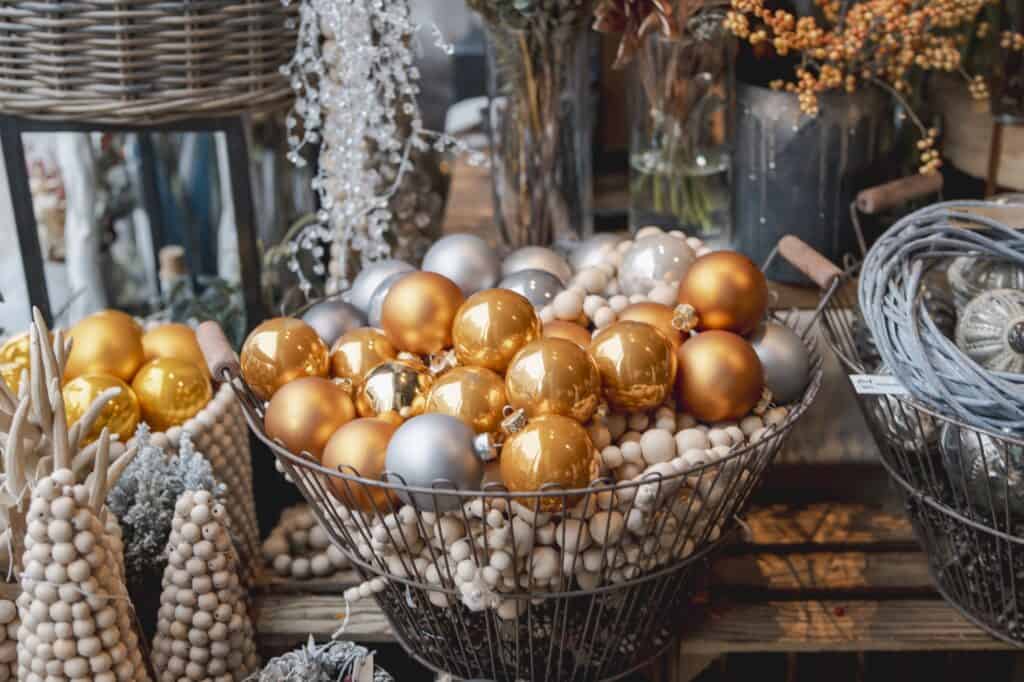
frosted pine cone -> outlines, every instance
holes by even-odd
[[[208,679],[217,682],[241,682],[256,670],[259,664],[253,637],[254,633],[239,575],[238,559],[228,531],[229,520],[224,506],[216,502],[208,491],[185,491],[177,501],[168,548],[168,565],[165,571],[157,631],[153,647],[153,660],[160,682],[185,682],[192,680]]]

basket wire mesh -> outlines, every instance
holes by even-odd
[[[385,578],[386,587],[374,595],[403,647],[426,667],[466,679],[580,681],[617,679],[643,666],[671,645],[683,625],[693,617],[694,581],[710,553],[730,535],[753,490],[795,424],[813,400],[821,384],[821,362],[811,324],[798,331],[811,358],[812,377],[802,401],[791,406],[785,420],[769,427],[762,439],[739,447],[722,459],[672,475],[617,483],[599,478],[583,489],[565,490],[550,485],[538,492],[510,493],[499,483],[487,483],[482,491],[455,490],[449,481],[437,480],[431,488],[407,487],[398,476],[385,472],[383,480],[363,479],[357,471],[324,468],[308,453],[292,453],[267,436],[263,426],[264,405],[244,384],[235,365],[225,370],[222,378],[231,381],[252,430],[274,452],[282,470],[310,503],[316,517],[364,579]],[[453,545],[464,541],[475,566],[496,566],[498,554],[508,555],[522,567],[504,575],[499,585],[502,607],[473,611],[462,604],[456,581],[460,562],[453,560]],[[435,509],[454,509],[446,518],[458,518],[461,530],[485,529],[469,543],[460,531],[447,536],[449,528],[438,513],[399,503],[388,491],[429,496]],[[532,553],[539,549],[558,566],[553,576]],[[552,536],[551,502],[564,513]],[[615,529],[607,510],[618,510],[627,527]],[[604,536],[586,551],[588,527]],[[796,314],[778,320],[796,326]],[[505,543],[491,542],[504,531]],[[371,506],[355,512],[360,501]],[[582,585],[581,572],[592,579]]]
[[[916,533],[929,559],[930,571],[940,593],[970,620],[998,638],[1016,645],[1024,645],[1024,441],[1018,436],[973,428],[958,419],[929,410],[906,395],[873,395],[856,393],[860,408],[879,448],[883,464],[901,491]],[[825,292],[818,312],[825,339],[848,375],[885,373],[861,314],[856,295],[860,264],[852,264]]]

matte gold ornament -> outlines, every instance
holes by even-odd
[[[105,405],[88,433],[84,434],[80,442],[83,446],[92,443],[99,438],[103,428],[107,428],[111,434],[118,436],[122,443],[126,443],[134,434],[141,417],[140,403],[133,389],[118,378],[106,375],[83,375],[72,380],[63,387],[62,392],[68,427],[72,426],[79,420],[102,393],[112,388],[119,388],[121,392]]]
[[[674,348],[678,348],[683,341],[682,331],[672,324],[676,313],[668,306],[653,302],[643,302],[630,305],[621,312],[618,317],[618,321],[629,321],[642,322],[650,325],[661,331],[672,344]]]
[[[499,430],[507,400],[504,380],[495,372],[485,368],[464,366],[451,369],[436,380],[429,394],[425,412],[445,414],[459,418],[471,426],[476,433],[490,433]]]
[[[201,368],[206,376],[210,376],[206,361],[198,344],[195,331],[187,325],[178,323],[167,323],[155,327],[144,333],[142,340],[143,348],[146,360],[151,360],[157,358],[174,358],[192,363]]]
[[[314,329],[304,322],[293,318],[280,317],[264,321],[251,332],[243,345],[240,356],[240,365],[243,378],[256,395],[267,401],[284,385],[299,378],[308,376],[327,377],[329,363],[328,348]]]
[[[372,418],[357,418],[340,427],[329,439],[324,449],[321,464],[326,468],[338,470],[345,474],[373,480],[380,480],[385,470],[385,461],[388,443],[397,428],[395,424],[385,420]],[[346,507],[369,513],[389,514],[396,499],[389,489],[344,480],[332,476],[329,480],[337,499]]]
[[[573,419],[557,415],[544,415],[530,420],[524,429],[513,435],[503,446],[500,461],[500,473],[505,486],[512,492],[537,492],[549,484],[564,489],[577,489],[586,487],[590,482],[593,469],[594,453],[593,446],[585,428]],[[567,499],[563,496],[539,497],[540,510],[552,512],[560,510]],[[534,508],[534,499],[523,499],[519,503],[528,508]],[[574,503],[570,497],[568,504]]]
[[[144,330],[139,321],[134,317],[129,314],[119,310],[113,309],[105,309],[93,314],[94,317],[108,318],[117,322],[125,324],[135,328],[139,334],[143,334]]]
[[[331,375],[336,378],[350,380],[354,386],[358,385],[372,368],[386,361],[396,359],[397,351],[381,330],[365,327],[349,331],[338,339],[331,351]]]
[[[601,400],[601,385],[598,370],[588,353],[574,342],[558,338],[542,338],[527,345],[516,355],[509,367],[506,376],[506,390],[510,404],[515,408],[524,410],[529,417],[551,414],[561,415],[585,422],[594,414]]]
[[[420,415],[425,411],[433,380],[430,371],[422,365],[407,361],[394,360],[382,363],[370,371],[358,388],[356,396],[356,407],[360,417],[373,417],[385,420],[397,425],[414,416]]]
[[[695,328],[701,330],[723,330],[746,336],[758,327],[766,314],[768,306],[768,287],[764,274],[751,260],[742,254],[732,251],[718,251],[700,257],[691,266],[680,283],[678,301],[681,306],[690,306],[697,316]]]
[[[677,362],[674,348],[665,335],[649,324],[632,321],[619,321],[602,330],[594,339],[589,350],[600,372],[605,397],[611,406],[628,411],[642,411],[651,409],[663,404],[670,394],[676,377]]]
[[[287,384],[275,393],[268,406],[264,418],[264,425],[268,436],[281,442],[287,450],[293,453],[307,452],[319,460],[328,441],[335,431],[355,418],[355,408],[349,395],[344,389],[328,379],[317,377],[303,377]]]
[[[87,317],[71,328],[68,335],[74,343],[65,368],[64,380],[67,381],[86,374],[104,374],[116,377],[129,383],[145,361],[141,330],[137,323],[125,314],[114,311],[105,311]]]
[[[584,349],[588,348],[592,340],[592,336],[587,328],[577,323],[559,320],[555,320],[544,324],[542,332],[543,337],[548,338],[559,338],[571,341]]]
[[[680,347],[677,393],[684,409],[700,421],[707,423],[736,420],[745,416],[755,407],[761,398],[764,387],[764,371],[754,348],[741,336],[725,331],[708,331],[693,337]]]
[[[432,354],[452,346],[452,325],[456,314],[464,299],[462,292],[453,281],[442,275],[432,272],[421,271],[411,273],[397,281],[385,297],[381,315],[381,323],[387,337],[398,350],[421,354]]]
[[[192,363],[172,358],[157,358],[145,364],[137,373],[132,383],[132,387],[139,401],[143,420],[155,431],[165,431],[174,426],[180,425],[195,415],[211,401],[212,393],[210,381],[200,368]]]
[[[461,364],[487,368],[499,372],[504,372],[515,355],[521,348],[541,336],[541,324],[533,306],[524,296],[506,289],[489,289],[472,294],[460,307],[454,320],[452,331],[455,353]]]

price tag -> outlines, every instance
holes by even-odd
[[[851,381],[857,394],[862,395],[906,395],[909,393],[896,377],[885,375],[876,375],[856,374],[850,376]]]

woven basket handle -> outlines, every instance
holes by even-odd
[[[240,374],[240,367],[238,357],[233,350],[218,322],[207,321],[200,324],[197,331],[197,338],[211,374],[215,379],[228,380],[232,377]]]
[[[813,281],[823,290],[829,289],[835,279],[841,276],[842,272],[838,267],[812,247],[794,235],[786,235],[780,240],[778,248],[780,254],[792,265]]]
[[[938,173],[912,175],[861,191],[856,198],[856,205],[859,211],[865,214],[870,215],[895,208],[912,200],[937,193],[943,188],[943,176]]]

